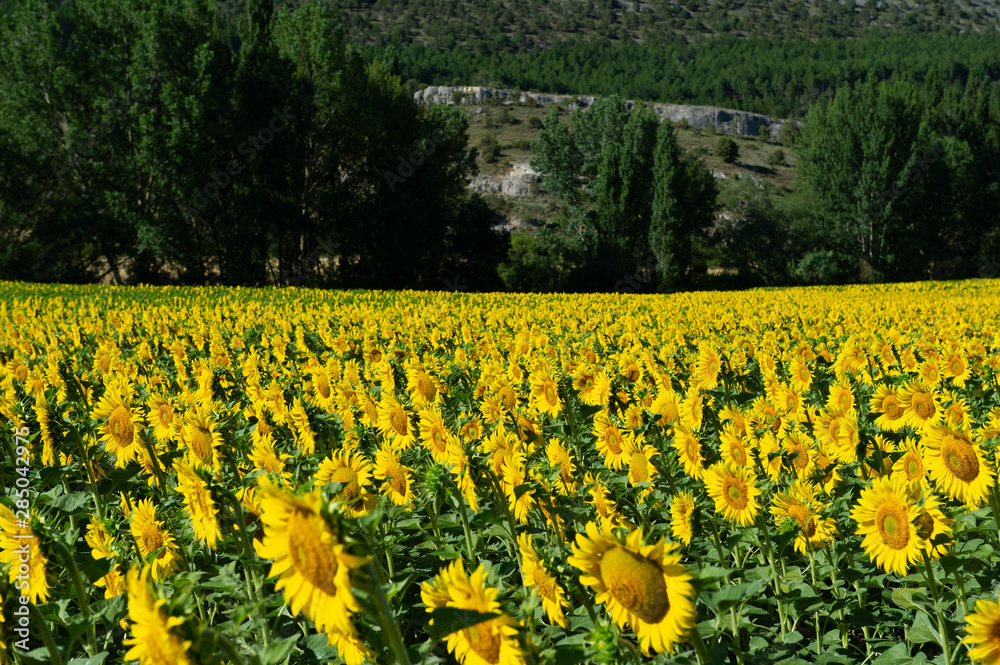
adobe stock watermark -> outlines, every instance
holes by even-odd
[[[616,293],[634,293],[643,290],[648,284],[654,280],[657,262],[654,256],[648,256],[644,266],[639,268],[634,272],[625,276],[614,284],[614,289]]]
[[[249,136],[237,146],[237,151],[244,159],[233,159],[226,164],[224,169],[210,174],[211,181],[196,191],[189,204],[180,203],[180,209],[190,218],[196,217],[212,203],[216,201],[222,193],[244,169],[246,165],[255,161],[260,153],[270,146],[277,134],[281,133],[296,116],[285,107],[282,111],[274,107],[272,117],[267,125],[259,130],[255,136]]]
[[[13,642],[16,649],[23,652],[29,651],[30,623],[30,612],[29,608],[31,553],[30,546],[35,537],[30,530],[30,517],[33,493],[37,493],[36,489],[31,487],[29,451],[27,447],[29,430],[24,426],[15,430],[15,499],[15,517],[18,533],[12,536],[17,543],[15,550],[17,567],[14,588],[20,592],[16,609],[12,612],[15,618],[11,629],[20,639]],[[11,567],[15,565],[12,560]]]
[[[311,282],[311,277],[320,266],[324,252],[327,257],[339,256],[341,248],[341,242],[333,241],[331,236],[318,239],[317,244],[303,258],[299,263],[294,266],[282,269],[280,276],[280,283],[289,286],[309,286]]]
[[[417,148],[406,156],[400,155],[398,159],[398,164],[395,171],[384,170],[384,176],[391,192],[394,192],[396,186],[403,182],[413,174],[418,167],[425,163],[426,159],[436,151],[437,147],[446,141],[450,135],[438,126],[431,134],[429,142],[427,140],[425,149]]]

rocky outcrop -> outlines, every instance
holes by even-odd
[[[510,198],[519,198],[535,196],[538,192],[538,186],[539,174],[531,168],[527,162],[519,162],[512,165],[507,174],[500,176],[477,175],[470,179],[469,184],[470,189],[481,194],[497,194]]]
[[[557,103],[571,109],[587,108],[600,98],[595,96],[547,94],[477,86],[430,86],[414,93],[414,101],[419,104],[459,104],[481,105],[496,101],[502,104],[525,103],[532,99],[539,107]],[[721,132],[742,136],[760,137],[762,127],[770,132],[771,137],[777,137],[785,121],[760,114],[717,107],[670,104],[653,104],[652,109],[661,118],[675,123],[686,122],[689,126],[704,129],[711,127]],[[635,103],[630,100],[626,103],[630,108]]]

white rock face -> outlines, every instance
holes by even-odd
[[[760,114],[717,107],[670,104],[654,104],[651,109],[662,119],[667,119],[674,123],[685,121],[692,127],[705,129],[711,126],[722,132],[735,135],[757,137],[761,135],[761,127],[766,128],[771,137],[777,137],[786,121]],[[598,100],[598,96],[545,94],[479,86],[430,86],[413,94],[416,104],[454,104],[458,99],[462,104],[481,105],[497,98],[501,104],[525,103],[532,98],[540,107],[558,102],[571,109],[590,107]],[[634,102],[628,99],[627,107],[632,108]]]
[[[474,191],[481,194],[497,194],[510,198],[519,198],[535,196],[538,192],[537,182],[540,178],[539,174],[531,168],[527,162],[519,162],[512,165],[511,169],[504,176],[497,176],[477,175],[469,180],[469,187]]]

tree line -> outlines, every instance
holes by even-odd
[[[7,278],[53,281],[163,282],[437,288],[460,267],[470,275],[490,275],[489,269],[469,269],[504,248],[490,228],[493,213],[465,187],[465,177],[475,170],[475,157],[467,148],[467,119],[458,108],[416,108],[390,57],[365,60],[348,43],[335,15],[317,2],[277,13],[269,0],[249,1],[235,42],[210,1],[79,0],[70,11],[42,0],[27,0],[3,20],[0,36],[0,184],[0,272]],[[499,282],[495,276],[472,286],[487,288]]]
[[[1000,41],[995,34],[956,36],[952,35],[902,33],[875,39],[851,40],[827,38],[817,40],[721,37],[698,39],[691,42],[648,39],[640,43],[587,40],[558,41],[548,48],[524,54],[456,47],[446,50],[417,44],[397,49],[403,79],[434,85],[483,85],[562,94],[613,94],[655,102],[712,105],[762,113],[780,118],[803,117],[813,103],[830,99],[838,88],[859,83],[873,74],[883,80],[894,78],[921,84],[929,71],[936,70],[945,87],[964,88],[971,70],[988,78],[994,90],[1000,88]]]

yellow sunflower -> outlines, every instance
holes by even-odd
[[[973,613],[967,614],[965,618],[967,636],[961,641],[965,644],[974,646],[969,652],[969,656],[972,660],[989,665],[1000,665],[1000,603],[983,599],[978,599]]]
[[[442,464],[447,463],[449,441],[454,438],[454,434],[448,428],[440,411],[436,407],[419,410],[421,444],[428,450],[435,461]]]
[[[926,466],[937,487],[951,498],[962,502],[971,507],[976,508],[985,502],[993,484],[995,474],[981,446],[966,433],[942,427],[932,427],[926,433],[923,439]]]
[[[442,387],[441,382],[435,377],[429,373],[424,365],[418,362],[409,362],[406,367],[407,389],[414,407],[421,408],[432,403],[439,401]]]
[[[171,441],[177,441],[180,435],[181,421],[177,416],[176,410],[170,400],[161,394],[154,394],[146,402],[148,421],[154,426],[154,435],[162,444]]]
[[[898,477],[882,477],[874,480],[871,486],[862,490],[859,500],[852,510],[851,516],[858,524],[857,533],[864,536],[862,546],[873,561],[887,572],[895,572],[904,576],[910,565],[921,559],[920,541],[915,525],[920,510],[911,500],[905,479]]]
[[[723,462],[712,465],[706,472],[704,479],[708,493],[715,501],[716,512],[722,515],[727,521],[743,526],[750,525],[755,519],[761,507],[757,498],[760,494],[755,473],[748,468],[738,468]]]
[[[360,452],[347,449],[341,449],[322,461],[314,477],[314,484],[318,488],[329,483],[341,483],[345,485],[333,499],[341,503],[351,516],[355,517],[366,514],[373,509],[377,499],[368,489],[371,483],[372,465]]]
[[[284,599],[294,615],[303,614],[313,622],[320,631],[337,630],[359,606],[353,594],[350,571],[365,564],[367,559],[349,554],[337,533],[331,529],[320,512],[322,499],[318,488],[300,498],[285,491],[262,475],[258,480],[261,491],[261,519],[264,525],[264,541],[259,553],[262,557],[274,560],[268,576],[280,576],[274,588],[284,592]]]
[[[616,526],[620,521],[620,517],[615,503],[610,497],[607,488],[590,474],[585,474],[585,484],[592,484],[590,491],[590,497],[587,502],[595,507],[601,524],[607,526]]]
[[[192,642],[182,640],[171,630],[184,623],[183,619],[168,615],[162,606],[166,604],[166,599],[154,599],[148,588],[149,567],[143,567],[142,572],[133,569],[128,572],[126,580],[128,593],[128,617],[131,622],[131,630],[133,637],[125,639],[122,643],[131,647],[124,657],[126,661],[139,660],[139,665],[187,665],[192,662],[187,655]]]
[[[642,435],[629,433],[623,440],[623,449],[624,455],[628,462],[628,480],[630,485],[634,486],[639,483],[652,481],[653,476],[659,473],[651,461],[652,457],[661,454],[651,445],[646,443]],[[643,495],[652,491],[652,487],[647,487]]]
[[[40,546],[39,538],[34,533],[30,526],[23,526],[15,513],[0,504],[0,563],[7,565],[10,584],[34,604],[46,601],[50,595],[46,569],[48,561]],[[21,558],[24,554],[22,547],[27,545],[27,564]],[[27,580],[21,568],[22,564],[27,566]]]
[[[110,383],[94,410],[93,418],[104,420],[99,427],[100,439],[104,441],[107,452],[116,456],[116,468],[124,468],[128,463],[136,460],[143,445],[139,435],[144,426],[139,409],[132,407],[132,388],[123,381]]]
[[[694,590],[690,581],[693,577],[680,561],[681,555],[671,553],[680,545],[666,542],[663,538],[653,545],[642,545],[642,529],[636,529],[622,542],[610,533],[602,533],[593,521],[586,525],[586,535],[577,534],[572,554],[566,562],[582,571],[580,582],[593,588],[596,593],[596,602],[604,605],[619,628],[630,625],[636,633],[644,654],[650,655],[650,651],[673,653],[674,645],[682,640],[696,625],[697,613],[693,602]]]
[[[145,559],[155,552],[159,551],[151,563],[151,573],[154,580],[159,580],[163,574],[177,570],[180,559],[173,535],[164,527],[162,522],[156,520],[156,507],[151,499],[145,499],[134,504],[131,521],[131,532],[138,546],[141,556]]]
[[[693,517],[695,506],[694,500],[691,494],[684,492],[680,492],[674,496],[670,507],[671,519],[671,533],[674,538],[689,546],[693,536]]]
[[[375,462],[373,474],[376,479],[382,481],[381,493],[389,497],[395,505],[407,506],[414,500],[412,474],[412,469],[402,464],[399,458],[399,454],[388,443],[383,443],[382,448],[375,453]]]
[[[933,541],[939,536],[951,532],[954,520],[948,517],[940,510],[941,502],[935,495],[927,491],[923,487],[917,486],[911,495],[912,499],[918,503],[920,510],[916,524],[916,531],[919,542],[918,547],[927,552],[930,558],[939,558],[947,553],[948,548],[947,544],[934,545]]]
[[[916,485],[922,486],[926,484],[928,472],[924,462],[922,451],[923,446],[912,439],[908,438],[905,443],[906,444],[905,453],[892,465],[892,474],[903,476],[911,486]]]
[[[562,610],[570,605],[565,597],[565,593],[554,576],[546,570],[527,533],[518,534],[518,542],[522,563],[521,570],[525,587],[536,590],[541,598],[543,609],[551,622],[567,629],[568,623]]]
[[[397,399],[387,392],[383,392],[377,408],[377,428],[384,438],[397,450],[409,449],[415,441],[415,430],[409,416]]]
[[[573,477],[576,471],[573,456],[563,442],[556,438],[550,438],[546,448],[546,456],[550,466],[558,470],[557,487],[560,492],[565,495],[571,495],[575,493],[577,484]]]
[[[222,535],[218,524],[217,515],[218,511],[207,483],[185,463],[179,461],[174,464],[177,475],[178,483],[177,488],[184,498],[185,507],[190,517],[195,537],[204,542],[212,549],[216,548],[217,539]]]
[[[436,577],[421,584],[421,597],[429,612],[445,607],[476,611],[484,614],[496,612],[499,616],[447,635],[446,640],[447,648],[462,665],[522,665],[525,659],[516,637],[520,625],[515,619],[503,613],[497,599],[498,589],[486,585],[485,564],[481,564],[471,576],[467,575],[461,560],[457,560],[441,570]]]
[[[884,431],[895,432],[900,430],[906,423],[904,417],[905,409],[900,396],[893,387],[886,384],[880,384],[870,403],[870,411],[880,414],[875,421],[875,425]]]
[[[182,439],[187,448],[185,458],[192,467],[207,469],[214,474],[220,473],[222,468],[219,450],[223,443],[223,438],[216,419],[212,414],[212,404],[198,404],[185,415],[185,419],[182,429]]]
[[[279,454],[276,450],[272,434],[269,432],[255,437],[248,458],[253,464],[255,470],[274,475],[279,476],[283,485],[290,483],[291,479],[291,471],[285,468],[285,463],[293,457],[288,454]],[[257,423],[259,428],[262,423]]]
[[[771,500],[770,512],[779,531],[784,531],[790,528],[797,528],[797,533],[794,545],[796,551],[805,556],[810,549],[821,549],[830,544],[837,533],[835,520],[823,517],[821,511],[822,504],[817,499],[817,488],[807,482],[795,481],[787,491],[774,494]]]
[[[905,422],[918,432],[935,425],[939,422],[942,412],[938,399],[933,392],[920,383],[912,382],[902,389],[900,395],[905,412],[904,416]]]
[[[604,459],[604,465],[617,470],[624,464],[623,435],[620,429],[610,419],[610,414],[606,409],[594,414],[594,423],[593,434],[597,438],[596,447]]]
[[[699,480],[703,477],[705,470],[703,466],[704,460],[700,440],[689,427],[683,424],[678,424],[674,429],[674,438],[673,447],[677,450],[679,459],[683,465],[685,473],[692,478]]]
[[[531,386],[531,405],[539,414],[546,413],[551,417],[557,417],[562,408],[562,401],[559,395],[558,384],[552,371],[547,368],[540,368],[531,374],[529,382]]]

